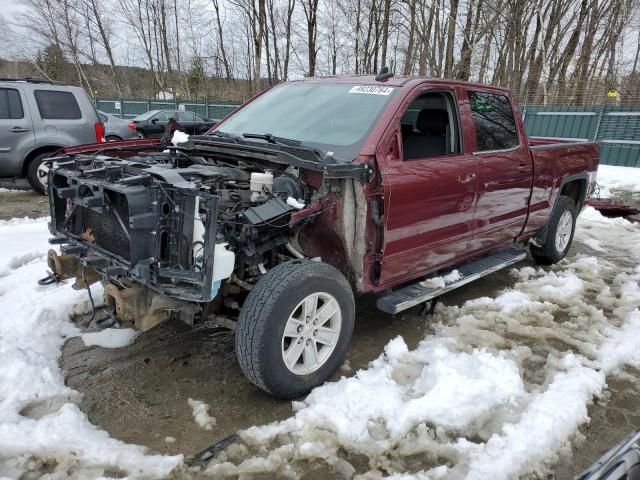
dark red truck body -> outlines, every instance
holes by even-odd
[[[353,282],[359,293],[383,291],[496,249],[531,239],[535,242],[544,240],[547,223],[560,192],[573,198],[580,209],[585,205],[595,186],[599,149],[597,144],[528,139],[521,116],[509,91],[501,88],[463,82],[412,77],[396,77],[380,82],[371,77],[312,78],[304,82],[392,86],[398,89],[374,125],[354,163],[367,163],[374,172],[370,182],[362,184],[366,203],[366,246],[361,257],[348,259],[343,247],[344,235],[336,226],[344,201],[338,194],[328,199],[337,206],[327,210],[301,232],[300,243],[307,256],[318,256],[348,274],[349,269],[361,272]],[[458,117],[461,145],[460,153],[403,161],[403,142],[400,119],[411,102],[420,95],[431,91],[448,93],[454,99]],[[518,144],[506,150],[479,151],[468,94],[469,90],[507,96],[512,106],[517,130]],[[71,154],[101,151],[111,154],[126,147],[141,146],[157,150],[158,139],[145,139],[69,148],[64,153]],[[232,113],[213,128],[221,130]],[[310,173],[305,179],[313,186],[314,176]],[[353,262],[363,262],[355,268]]]

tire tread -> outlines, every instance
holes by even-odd
[[[262,339],[269,333],[265,331],[269,328],[267,319],[277,302],[290,289],[294,288],[303,278],[317,275],[324,270],[325,277],[334,278],[338,274],[343,287],[351,291],[351,287],[343,276],[339,272],[329,265],[308,260],[294,260],[277,265],[264,275],[247,297],[242,307],[238,320],[235,332],[235,340],[236,356],[242,371],[251,382],[258,387],[273,395],[280,396],[280,392],[276,392],[271,389],[265,380],[264,373],[267,367],[260,357],[260,352],[264,348],[261,344]]]

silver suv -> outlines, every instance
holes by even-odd
[[[44,80],[26,79],[0,79],[0,177],[26,177],[33,189],[44,194],[46,183],[47,168],[41,166],[45,158],[63,147],[100,142],[104,142],[104,127],[91,100],[83,89],[79,87],[59,85]]]

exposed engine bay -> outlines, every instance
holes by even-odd
[[[156,153],[138,153],[123,157],[100,154],[79,154],[58,158],[49,178],[52,243],[60,244],[61,256],[51,250],[49,265],[59,278],[76,278],[77,289],[99,280],[105,285],[105,301],[119,318],[136,322],[136,327],[145,330],[174,315],[191,324],[203,312],[238,311],[244,296],[268,269],[283,261],[304,256],[297,242],[297,234],[303,225],[324,211],[328,195],[340,185],[339,178],[364,178],[368,173],[365,166],[325,164],[300,157],[299,152],[259,149],[254,154],[230,155],[223,143],[204,141],[204,146],[185,145]]]

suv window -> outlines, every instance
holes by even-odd
[[[70,92],[49,90],[35,90],[34,93],[37,105],[42,119],[82,119],[82,114],[74,95]]]
[[[477,146],[477,151],[505,150],[517,146],[518,142],[516,126],[512,107],[507,97],[503,95],[469,91],[468,96],[470,103],[473,118],[476,130]]]
[[[0,119],[20,119],[24,117],[23,109],[19,91],[15,89],[5,88],[0,88]]]

